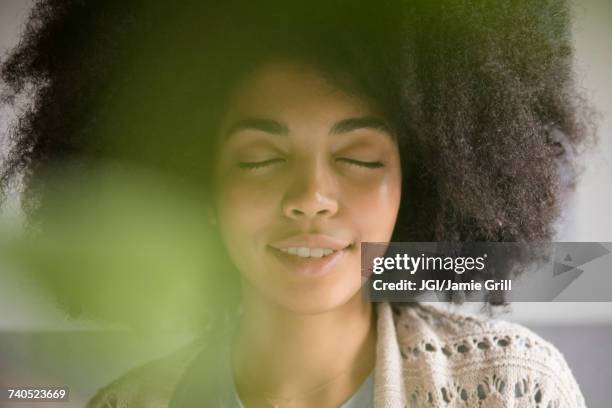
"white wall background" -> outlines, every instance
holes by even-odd
[[[612,241],[612,151],[612,55],[610,51],[612,35],[612,0],[585,0],[575,4],[575,28],[576,64],[580,85],[601,115],[599,127],[600,146],[585,159],[586,169],[575,193],[568,206],[562,226],[560,240],[571,241],[591,241],[608,242]],[[90,323],[68,321],[47,296],[35,290],[17,274],[6,270],[0,270],[0,330],[18,331],[23,330],[68,330],[90,328]],[[512,312],[503,317],[531,325],[574,325],[612,323],[612,303],[518,303],[513,305]],[[31,0],[0,0],[0,57],[4,56],[8,49],[17,43],[24,21],[31,6]],[[5,154],[7,145],[7,127],[15,114],[3,108],[0,112],[0,158]],[[605,285],[612,289],[612,264],[609,275],[580,283],[588,285]],[[579,279],[589,279],[584,275]]]

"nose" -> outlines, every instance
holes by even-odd
[[[299,221],[309,221],[320,218],[327,218],[336,214],[339,206],[334,193],[332,175],[322,162],[314,162],[310,164],[303,163],[295,171],[295,175],[290,182],[291,184],[284,198],[282,205],[284,215],[289,218]]]

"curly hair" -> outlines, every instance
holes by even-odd
[[[386,1],[368,5],[340,0],[293,5],[272,1],[255,6],[238,0],[223,3],[188,1],[179,5],[148,1],[45,0],[36,2],[21,41],[2,65],[2,78],[8,86],[9,102],[33,89],[33,100],[12,131],[13,147],[0,173],[4,187],[18,174],[25,174],[25,203],[35,201],[37,180],[48,166],[67,160],[111,157],[140,162],[188,177],[208,178],[209,150],[198,137],[212,131],[224,107],[225,99],[235,81],[262,61],[276,55],[294,55],[316,65],[340,87],[375,99],[385,111],[398,131],[403,174],[401,205],[393,241],[550,241],[560,206],[560,163],[574,167],[577,163],[569,151],[580,151],[592,135],[586,105],[575,87],[572,66],[573,50],[570,36],[571,8],[566,0],[500,2],[492,0]]]

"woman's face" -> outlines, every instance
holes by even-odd
[[[215,169],[216,208],[220,232],[231,259],[241,273],[245,295],[268,301],[294,312],[317,313],[340,306],[358,294],[361,284],[360,261],[360,243],[368,241],[386,242],[390,240],[399,208],[401,191],[400,157],[393,130],[374,104],[366,99],[345,93],[324,79],[316,69],[296,62],[280,60],[262,66],[238,84],[221,125]]]

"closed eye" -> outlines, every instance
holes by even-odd
[[[368,168],[379,168],[384,167],[384,163],[383,163],[379,161],[363,161],[347,158],[339,158],[336,160],[346,163],[350,165],[354,165],[363,167]]]
[[[262,161],[252,162],[238,162],[238,167],[242,169],[245,169],[250,170],[262,168],[273,165],[277,163],[282,162],[285,160],[280,158],[274,158],[276,159],[271,159]]]

